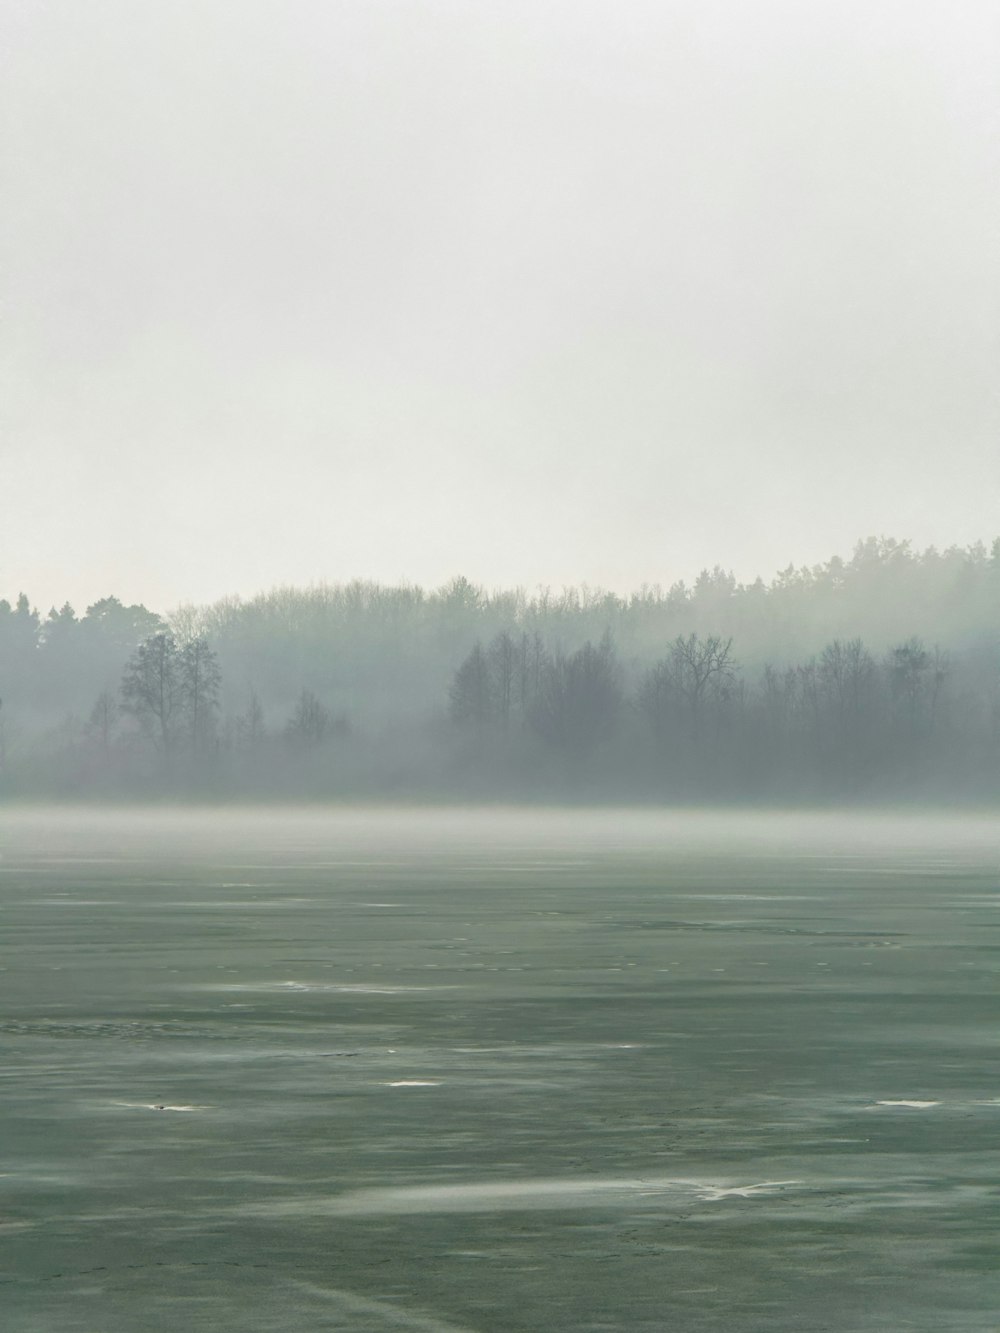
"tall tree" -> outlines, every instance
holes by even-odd
[[[203,636],[188,640],[180,651],[178,664],[182,704],[188,738],[193,754],[201,754],[214,737],[221,682],[221,676],[217,656]]]
[[[162,632],[153,635],[138,646],[127,663],[121,684],[122,710],[134,717],[144,732],[166,757],[173,753],[180,733],[186,692],[180,651],[172,635]]]
[[[491,642],[488,653],[493,699],[497,719],[504,731],[509,727],[518,659],[517,646],[508,631],[504,631]]]
[[[677,712],[686,713],[692,736],[696,739],[700,736],[706,704],[710,695],[725,690],[735,680],[736,666],[732,652],[732,640],[711,635],[703,639],[693,632],[686,637],[678,636],[671,645],[667,656],[654,664],[644,679],[639,694],[640,707],[661,737],[665,734]]]
[[[606,634],[597,646],[588,641],[572,655],[560,655],[548,662],[543,672],[541,688],[534,707],[532,720],[537,731],[558,749],[569,755],[587,756],[612,734],[622,700],[620,671],[611,634]]]

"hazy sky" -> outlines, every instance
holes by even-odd
[[[160,607],[284,583],[364,577],[438,584],[456,572],[492,584],[671,582],[718,561],[746,577],[848,551],[858,536],[879,532],[944,545],[1000,534],[998,195],[1000,8],[991,0],[54,0],[2,0],[3,386],[0,474],[0,595],[85,604],[109,592]]]

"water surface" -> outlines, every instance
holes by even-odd
[[[998,1276],[1000,835],[990,819],[566,812],[7,812],[0,816],[0,1099],[0,1293],[6,1329],[44,1333],[156,1330],[713,1330],[1000,1329]]]

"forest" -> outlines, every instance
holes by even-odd
[[[79,614],[68,604],[41,615],[25,592],[0,602],[0,796],[10,799],[275,799],[831,803],[922,801],[982,804],[1000,797],[1000,544],[918,551],[905,541],[869,537],[851,555],[743,585],[717,566],[689,585],[646,586],[627,596],[591,589],[487,590],[459,577],[437,590],[361,582],[275,590],[251,597],[158,612],[108,596]]]

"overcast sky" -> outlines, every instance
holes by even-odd
[[[1000,7],[988,0],[130,0],[2,0],[3,365],[0,594],[83,606],[110,592],[160,608],[283,584],[370,577],[436,585],[458,572],[489,585],[668,583],[719,562],[745,578],[823,559],[873,532],[947,546],[1000,534],[998,179]]]

